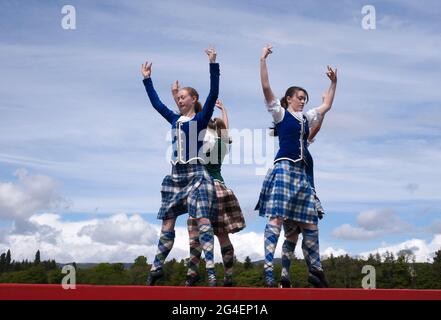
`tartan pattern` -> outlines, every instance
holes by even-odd
[[[197,219],[189,218],[187,221],[187,227],[189,235],[190,253],[190,257],[188,263],[188,267],[187,276],[195,276],[198,272],[201,255],[202,251],[201,246],[199,239],[199,231],[198,226]],[[234,248],[231,244],[221,248],[221,251],[224,268],[224,278],[231,278],[233,273],[234,253]]]
[[[208,282],[210,286],[215,286],[216,284],[216,276],[214,267],[210,268],[208,268],[206,269],[207,273]]]
[[[294,257],[294,251],[296,246],[296,242],[290,241],[289,239],[285,239],[285,240],[282,246],[282,265],[281,276],[286,278],[289,279],[289,272],[291,264],[291,261]]]
[[[199,267],[202,251],[201,245],[199,239],[199,231],[198,226],[197,219],[189,218],[187,221],[187,227],[189,235],[190,258],[189,258],[187,266],[188,267],[187,276],[195,277],[198,273]]]
[[[308,181],[305,171],[303,162],[301,161],[294,163],[288,160],[282,160],[276,162],[273,169],[268,172],[263,183],[263,186],[255,210],[259,210],[259,215],[269,217],[279,217],[305,223],[317,224],[318,220],[318,214],[316,208],[316,202],[314,197],[314,193]]]
[[[177,217],[177,216],[188,212],[191,217],[196,218],[212,218],[216,209],[216,204],[215,190],[213,181],[206,170],[205,166],[201,164],[177,164],[172,167],[172,173],[164,178],[161,188],[162,203],[157,218],[163,220]]]
[[[224,277],[225,279],[232,278],[233,271],[234,255],[234,248],[231,244],[221,248],[221,251],[224,268]]]
[[[212,226],[209,224],[199,223],[199,241],[203,251],[206,262],[206,267],[208,273],[208,269],[214,269],[214,238]]]
[[[157,253],[156,253],[154,261],[151,268],[151,271],[155,271],[159,269],[162,269],[162,265],[164,264],[166,258],[170,252],[173,246],[175,237],[175,232],[173,231],[161,231],[161,234],[158,242]]]
[[[314,269],[318,270],[322,270],[322,267],[320,259],[319,245],[318,230],[314,230],[303,228],[303,233],[302,231],[303,237],[302,246],[303,254],[309,270]]]
[[[325,214],[324,209],[322,206],[321,202],[317,195],[315,191],[315,189],[313,189],[314,193],[315,202],[315,206],[317,211],[318,217],[320,219],[322,219],[324,214]]]
[[[216,193],[217,201],[216,205],[217,209],[217,215],[213,218],[212,222],[214,234],[216,235],[224,233],[235,233],[245,228],[245,221],[238,200],[231,189],[227,188],[224,183],[223,183],[218,180],[214,180],[214,182]]]
[[[285,237],[288,238],[295,234],[300,235],[298,234],[302,233],[302,230],[295,221],[286,219],[288,220],[284,220],[283,224],[284,234],[285,232]]]
[[[264,269],[265,283],[273,283],[273,262],[274,254],[278,240],[280,234],[281,228],[275,225],[267,224],[265,228],[264,235],[264,248],[265,256]]]

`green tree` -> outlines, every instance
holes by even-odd
[[[38,249],[35,256],[34,264],[37,265],[39,265],[41,263],[40,256],[40,252]]]
[[[40,284],[47,284],[48,280],[46,271],[43,266],[40,265],[36,266],[32,266],[26,270],[13,272],[3,273],[0,278],[0,282],[7,283],[17,283]]]
[[[144,256],[138,256],[135,260],[134,264],[130,267],[129,273],[131,284],[136,285],[145,285],[148,274],[148,269],[147,258]]]
[[[102,285],[125,285],[130,284],[130,279],[129,274],[122,263],[111,264],[107,263],[101,263],[95,267],[88,269],[77,269],[77,282],[82,283]]]
[[[434,264],[440,264],[441,266],[441,249],[437,251],[436,250],[435,255],[433,259]]]
[[[135,260],[133,265],[132,267],[138,266],[143,267],[147,267],[147,258],[144,256],[138,256]]]
[[[246,270],[251,269],[253,265],[252,264],[251,260],[249,256],[248,255],[245,259],[244,264],[244,269]]]
[[[381,263],[382,259],[381,261],[381,255],[377,252],[375,255],[375,259],[377,263]]]
[[[399,255],[393,269],[393,279],[391,287],[394,288],[401,289],[406,288],[410,288],[411,282],[411,276],[408,262],[405,260],[407,259],[405,255]]]
[[[11,264],[11,253],[9,249],[8,250],[6,256],[6,260],[5,271],[6,271],[10,270]]]
[[[4,272],[6,269],[6,254],[4,253],[2,253],[0,257],[0,273]]]
[[[437,288],[441,288],[441,249],[435,252],[435,254],[434,259],[433,257],[432,272],[433,276],[436,289]]]
[[[47,274],[48,283],[51,284],[61,284],[62,280],[65,275],[60,271],[62,271],[61,268],[57,267],[56,268],[48,271]]]

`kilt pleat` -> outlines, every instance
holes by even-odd
[[[217,210],[217,215],[213,218],[212,222],[214,234],[218,235],[224,233],[235,233],[240,231],[245,228],[246,224],[238,200],[231,189],[227,188],[224,183],[223,183],[218,180],[214,180],[215,187],[217,200],[216,204]]]
[[[282,160],[275,163],[274,167],[267,173],[261,191],[258,202],[255,209],[259,211],[259,216],[270,217],[279,217],[303,223],[317,224],[318,220],[317,203],[315,193],[308,181],[303,162],[299,162],[295,163],[288,160]]]
[[[216,200],[214,183],[203,164],[177,164],[172,167],[172,173],[164,178],[161,187],[161,206],[157,218],[162,220],[167,219],[174,218],[182,214],[187,213],[194,218],[207,218],[212,219],[215,213],[216,207]]]

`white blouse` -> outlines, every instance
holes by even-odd
[[[310,129],[316,126],[320,123],[322,116],[318,110],[318,107],[311,109],[304,113],[299,111],[300,112],[292,112],[282,107],[279,99],[274,99],[271,103],[267,103],[265,99],[265,104],[267,109],[271,114],[273,118],[275,124],[279,123],[283,120],[286,111],[290,112],[297,120],[302,121],[303,116],[304,114],[306,118]],[[309,144],[315,141],[314,140],[308,141]]]

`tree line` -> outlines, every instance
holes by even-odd
[[[403,250],[396,255],[390,253],[371,255],[366,259],[355,258],[348,255],[335,257],[333,255],[321,261],[331,287],[338,288],[360,288],[362,284],[362,279],[367,275],[362,273],[363,266],[368,265],[374,267],[376,275],[376,288],[412,289],[441,289],[441,250],[436,252],[432,263],[427,262],[423,263],[415,262],[415,258],[410,251]],[[101,263],[88,268],[83,268],[75,263],[70,263],[76,268],[76,284],[114,285],[145,285],[149,270],[151,266],[145,256],[139,256],[128,266],[121,263]],[[66,275],[62,273],[63,264],[59,264],[54,260],[40,261],[40,251],[36,252],[34,261],[24,260],[20,262],[11,260],[11,252],[9,251],[0,255],[0,283],[60,284]],[[234,285],[238,287],[263,287],[263,261],[253,262],[248,256],[243,263],[235,258],[234,271]],[[183,285],[186,277],[187,261],[183,259],[179,261],[173,258],[164,264],[165,277],[159,281],[157,285],[178,286]],[[308,274],[306,264],[303,259],[294,259],[290,270],[293,287],[302,288],[310,287],[307,278]],[[201,279],[200,285],[207,285],[204,261],[201,261],[200,271]],[[215,265],[220,285],[223,277],[223,267],[221,263]],[[281,265],[280,260],[275,259],[274,272],[276,278],[280,275]]]

